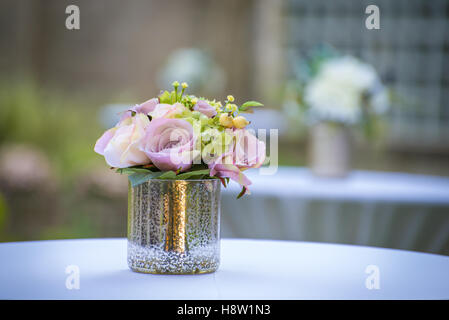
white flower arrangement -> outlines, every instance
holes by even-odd
[[[317,74],[304,86],[304,95],[303,99],[308,111],[308,115],[312,122],[332,122],[347,125],[359,124],[367,120],[363,118],[384,114],[388,109],[388,98],[387,91],[381,82],[378,75],[373,67],[351,56],[342,56],[328,59],[322,63]]]

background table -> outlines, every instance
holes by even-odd
[[[212,274],[177,276],[142,274],[131,272],[126,265],[126,239],[87,239],[12,243],[0,243],[0,299],[7,299],[443,299],[449,299],[449,257],[396,250],[342,245],[280,241],[222,240],[222,262],[218,271]],[[65,273],[67,265],[78,265],[80,273],[80,289],[67,290],[65,281],[69,275]],[[379,269],[380,289],[367,289],[365,282],[369,275],[365,271],[368,265],[376,265]]]
[[[291,167],[279,167],[276,175],[261,175],[258,169],[245,172],[253,183],[250,187],[252,195],[234,201],[241,189],[234,182],[222,191],[222,235],[228,238],[253,238],[342,243],[384,247],[427,252],[449,255],[449,178],[403,173],[359,171],[354,171],[344,178],[321,178],[314,175],[307,168]]]

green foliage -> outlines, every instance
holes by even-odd
[[[50,159],[54,170],[64,178],[69,179],[85,168],[88,163],[102,160],[93,153],[93,144],[102,132],[96,121],[95,113],[90,109],[85,101],[81,101],[53,92],[41,89],[34,83],[30,81],[25,81],[18,83],[12,83],[0,82],[0,145],[14,143],[32,145],[44,151]]]
[[[169,180],[178,180],[201,179],[208,179],[214,177],[210,177],[210,169],[205,169],[203,165],[194,165],[190,171],[182,173],[178,173],[173,171],[156,171],[156,168],[150,169],[139,167],[121,168],[117,169],[117,172],[123,174],[128,174],[132,187],[139,185],[152,179]]]
[[[171,104],[172,104],[172,100],[171,93],[167,91],[164,91],[158,96],[160,103]]]
[[[259,102],[255,101],[248,101],[244,103],[239,107],[239,111],[242,112],[244,112],[250,110],[250,108],[255,107],[259,107],[263,106],[263,104]]]
[[[321,44],[310,50],[300,62],[298,68],[296,71],[298,79],[304,82],[308,81],[317,75],[323,63],[330,59],[340,56],[340,54],[336,49],[329,45]]]
[[[150,170],[145,168],[139,167],[129,167],[127,168],[118,168],[116,171],[121,174],[126,174],[130,175],[138,173],[145,174],[153,171]]]
[[[5,223],[6,219],[7,212],[7,208],[6,203],[1,193],[0,194],[0,230],[2,229]]]
[[[244,186],[243,185],[241,192],[238,194],[237,199],[241,198],[247,191],[248,189]]]
[[[160,103],[171,104],[173,104],[179,101],[181,101],[182,98],[181,93],[177,93],[176,91],[170,91],[172,92],[166,91],[164,91],[158,96]]]
[[[157,178],[165,174],[162,172],[153,172],[149,170],[146,171],[148,172],[139,172],[129,175],[129,179],[131,183],[132,186],[134,187],[145,182],[149,181],[149,180]]]
[[[175,180],[177,178],[176,173],[177,172],[171,171],[168,171],[164,172],[156,178],[158,179],[167,180]]]
[[[176,176],[176,179],[184,180],[191,179],[200,179],[204,177],[202,176],[209,175],[210,173],[210,169],[205,169],[201,170],[191,171],[183,173],[182,173]]]

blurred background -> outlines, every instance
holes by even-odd
[[[234,95],[239,103],[249,100],[262,101],[266,107],[251,116],[258,128],[279,128],[279,170],[275,176],[260,176],[257,171],[251,174],[254,184],[252,195],[236,201],[236,186],[223,191],[222,233],[223,237],[243,237],[332,242],[377,246],[449,254],[449,0],[381,0],[371,1],[349,0],[246,0],[123,1],[1,0],[0,5],[0,229],[0,241],[12,241],[96,237],[122,237],[126,235],[127,189],[126,177],[115,174],[93,150],[94,143],[105,129],[114,125],[117,113],[125,106],[142,102],[156,95],[174,80],[187,81],[191,93],[224,100],[227,94]],[[329,46],[344,54],[350,54],[374,66],[384,85],[391,89],[391,104],[379,139],[368,140],[355,136],[352,148],[351,167],[354,171],[341,178],[316,177],[309,171],[310,133],[296,117],[295,108],[289,105],[289,89],[297,78],[301,63],[310,51],[321,46]],[[380,7],[380,30],[367,30],[365,9],[370,3]],[[67,30],[65,8],[73,3],[80,8],[80,30]]]

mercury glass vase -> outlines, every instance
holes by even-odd
[[[160,180],[154,179],[133,187],[129,182],[128,205],[128,265],[133,271],[146,273],[163,274],[194,274],[214,272],[219,267],[220,254],[220,181],[216,179],[192,180]]]

